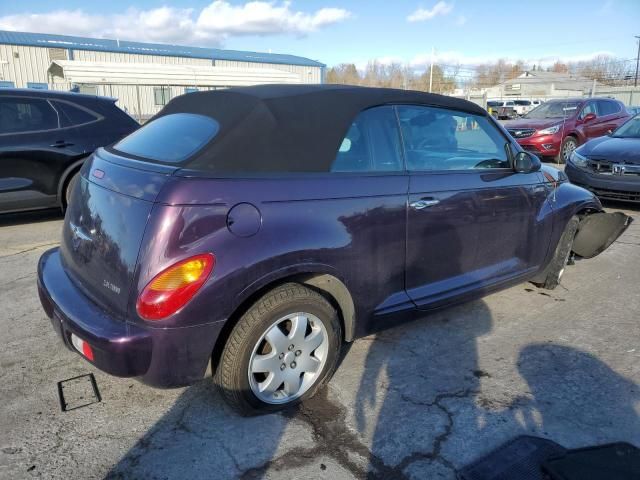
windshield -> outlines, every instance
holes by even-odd
[[[523,118],[538,119],[563,118],[570,117],[574,115],[580,105],[580,101],[568,101],[564,102],[560,101],[548,102],[537,107],[523,117]]]
[[[612,136],[618,138],[640,138],[640,113],[625,123],[616,130]]]
[[[515,103],[516,105],[523,106],[527,106],[531,105],[531,102],[526,100],[516,100]]]

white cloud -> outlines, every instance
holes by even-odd
[[[407,21],[412,22],[418,22],[423,21],[430,20],[439,15],[446,15],[450,13],[453,9],[453,4],[443,1],[439,1],[430,9],[421,8],[421,7],[417,9],[407,17]]]
[[[80,10],[59,10],[38,14],[26,13],[0,17],[0,29],[7,30],[78,35],[146,41],[208,45],[217,45],[230,36],[291,34],[302,36],[347,19],[352,15],[350,11],[339,8],[321,8],[310,13],[292,9],[292,1],[250,1],[243,4],[233,4],[226,0],[216,0],[201,10],[186,8],[163,7],[146,10],[131,8],[122,13],[107,15],[90,14]]]

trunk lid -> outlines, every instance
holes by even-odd
[[[67,273],[77,286],[93,301],[116,317],[125,318],[132,293],[133,278],[139,252],[146,225],[155,201],[161,189],[176,168],[130,160],[112,154],[100,148],[83,166],[80,180],[74,190],[66,213],[60,250],[63,264]]]

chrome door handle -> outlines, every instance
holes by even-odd
[[[428,207],[434,206],[440,203],[440,201],[435,199],[431,199],[433,200],[421,200],[410,203],[410,207],[411,207],[417,210],[421,210]]]

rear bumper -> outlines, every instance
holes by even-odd
[[[94,359],[91,363],[104,372],[121,377],[138,377],[143,382],[153,386],[167,388],[187,385],[201,379],[204,375],[216,340],[224,322],[220,322],[193,327],[163,329],[140,326],[114,318],[90,301],[71,281],[62,268],[59,251],[55,248],[46,252],[40,259],[38,267],[38,290],[41,303],[55,330],[69,350],[76,351],[71,342],[71,333],[90,344],[94,353]]]
[[[569,161],[566,166],[565,171],[570,181],[575,184],[589,190],[599,197],[605,199],[633,202],[640,202],[640,178],[624,178],[624,176],[591,174],[587,171],[578,168]]]

